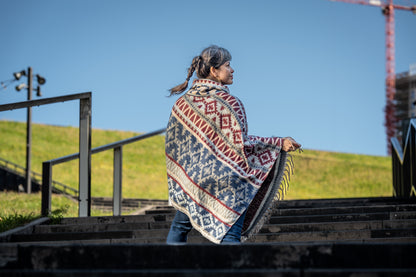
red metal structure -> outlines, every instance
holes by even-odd
[[[411,11],[416,14],[416,6],[408,7],[410,6],[397,5],[393,3],[393,0],[330,0],[332,1],[345,2],[349,3],[373,6],[380,7],[385,17],[386,21],[385,29],[386,33],[386,96],[385,117],[385,121],[384,123],[386,128],[387,142],[387,149],[389,154],[391,154],[391,144],[390,139],[395,135],[396,125],[394,98],[396,89],[395,88],[395,24],[394,13],[395,9]]]

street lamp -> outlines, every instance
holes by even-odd
[[[22,76],[26,76],[26,74],[25,70],[22,70],[22,71],[14,73],[13,75],[15,78],[15,80],[19,80]]]
[[[31,122],[31,118],[32,116],[31,107],[27,107],[27,123],[26,158],[26,183],[27,193],[30,194],[32,190],[31,181]],[[19,91],[27,87],[28,96],[27,94],[27,101],[32,100],[33,80],[32,68],[28,66],[27,72],[24,70],[20,71],[13,74],[15,80],[19,80],[23,76],[27,76],[27,84],[22,83],[16,86],[16,90]],[[41,93],[40,86],[46,83],[46,79],[36,73],[36,78],[38,85],[36,89],[38,98],[42,95]]]

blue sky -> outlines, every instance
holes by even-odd
[[[176,97],[167,97],[168,89],[184,81],[190,61],[208,45],[215,44],[228,48],[233,56],[232,65],[235,69],[234,84],[230,86],[231,93],[242,100],[246,108],[250,134],[265,136],[292,136],[308,149],[375,155],[386,155],[386,141],[383,110],[385,103],[385,20],[380,8],[325,0],[188,1],[90,0],[19,0],[0,0],[0,81],[11,80],[13,73],[31,66],[36,74],[44,76],[48,81],[42,86],[43,98],[90,91],[93,95],[92,128],[146,132],[165,127]],[[409,65],[416,62],[416,15],[406,11],[396,11],[396,73],[408,71]],[[33,108],[33,122],[67,126],[78,126],[78,102],[69,102]],[[0,89],[0,104],[26,100],[26,91],[16,92],[14,88],[20,82],[14,82],[6,89]],[[26,121],[26,110],[0,112],[0,120]],[[394,2],[410,6],[416,2],[403,0]]]

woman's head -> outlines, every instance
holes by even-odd
[[[189,81],[195,71],[198,78],[208,78],[213,77],[213,71],[219,70],[221,66],[228,62],[228,66],[231,59],[231,55],[227,49],[213,45],[203,50],[200,55],[193,58],[191,65],[188,69],[188,74],[185,82],[171,89],[170,90],[171,94],[169,95],[179,94],[186,90]]]
[[[196,69],[196,73],[198,78],[207,78],[210,74],[211,66],[215,69],[219,69],[221,65],[227,62],[231,61],[231,54],[226,49],[213,45],[203,50],[200,56],[193,58],[200,59],[199,65]]]

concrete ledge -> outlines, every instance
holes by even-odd
[[[382,268],[387,269],[416,269],[414,261],[416,250],[416,243],[271,243],[269,244],[250,244],[228,245],[198,244],[179,245],[151,244],[146,245],[140,244],[69,245],[51,246],[42,245],[20,246],[18,250],[18,258],[15,264],[15,268],[37,270],[76,269],[80,270],[89,269],[123,269],[127,270],[142,269],[170,269],[181,270],[185,269],[202,270],[224,270],[277,269],[304,268],[351,269],[355,268],[366,269]]]
[[[110,277],[114,276],[121,277],[210,277],[214,276],[235,277],[262,277],[266,276],[271,277],[330,277],[334,276],[341,277],[412,277],[416,276],[416,270],[410,269],[276,269],[258,269],[248,270],[250,269],[234,270],[221,269],[215,270],[194,270],[190,269],[176,270],[167,270],[161,269],[147,270],[125,270],[121,269],[111,270],[70,270],[20,270],[16,271],[12,270],[0,270],[0,275],[10,277],[21,277],[25,276],[42,277],[70,277],[74,276],[81,277]]]

